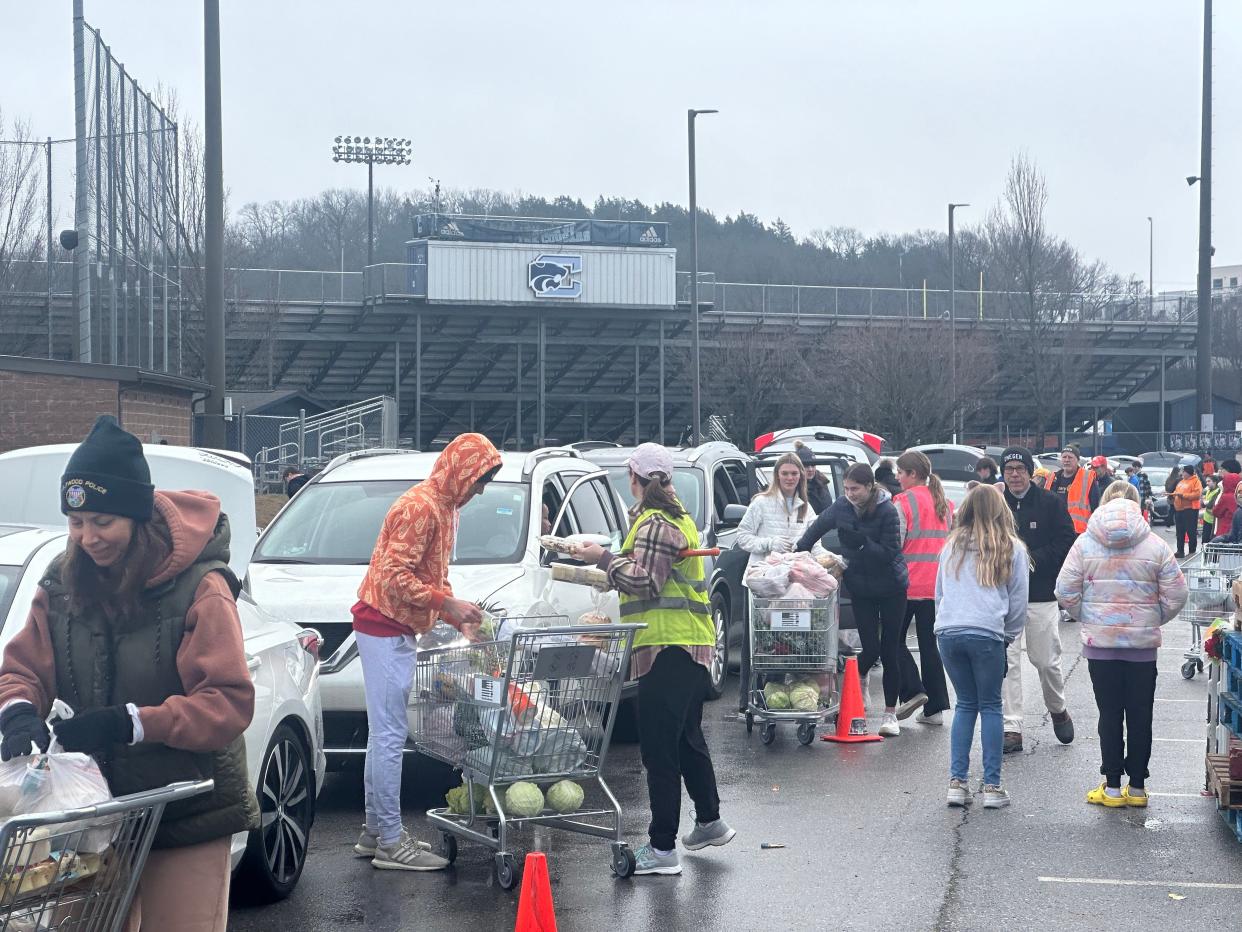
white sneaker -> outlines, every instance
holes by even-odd
[[[943,712],[936,712],[929,715],[925,715],[920,712],[915,717],[915,721],[922,724],[938,726],[942,726],[944,722],[943,716]]]
[[[885,712],[878,730],[878,734],[887,737],[894,737],[900,735],[900,726],[895,713]]]
[[[967,781],[955,779],[950,779],[947,792],[947,804],[950,806],[963,807],[968,805],[972,802],[972,798]]]
[[[983,806],[990,809],[1006,807],[1010,805],[1010,797],[1007,791],[1001,785],[984,785],[982,789],[984,798]]]

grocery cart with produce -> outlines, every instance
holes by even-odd
[[[838,590],[843,561],[829,552],[818,558],[805,553],[776,553],[747,570],[748,608],[748,657],[743,671],[748,683],[748,699],[745,718],[748,733],[759,723],[763,744],[773,743],[778,724],[796,724],[798,741],[805,746],[813,742],[818,724],[835,716],[839,705],[839,629]]]
[[[448,792],[446,807],[428,811],[429,820],[442,831],[443,856],[455,860],[458,838],[485,844],[493,850],[496,878],[506,890],[517,884],[518,872],[512,851],[512,832],[529,825],[539,824],[611,840],[611,869],[622,878],[634,873],[634,854],[622,839],[621,807],[602,775],[616,707],[627,675],[634,636],[640,625],[606,623],[570,625],[566,617],[488,619],[493,640],[420,652],[411,699],[412,736],[419,750],[462,771],[462,785]]]
[[[93,760],[80,753],[51,753],[13,759],[0,771],[0,807],[6,812],[26,810],[26,814],[5,816],[0,828],[0,929],[20,932],[53,929],[69,932],[109,932],[123,928],[163,812],[168,805],[211,791],[213,781],[185,782],[112,800]],[[83,795],[100,800],[94,804],[56,810],[32,811]]]
[[[1188,600],[1181,614],[1191,625],[1191,642],[1184,656],[1181,672],[1184,679],[1193,679],[1197,672],[1203,672],[1203,631],[1219,621],[1223,623],[1230,619],[1235,609],[1232,592],[1233,583],[1242,577],[1242,545],[1211,542],[1181,564],[1188,588]]]

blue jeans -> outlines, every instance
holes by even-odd
[[[977,717],[981,717],[982,758],[985,784],[1000,785],[1004,730],[1002,707],[1002,684],[1005,672],[1005,641],[981,634],[951,633],[937,638],[942,661],[956,692],[956,700],[951,731],[951,750],[950,775],[952,779],[967,780],[970,754]]]
[[[415,638],[412,634],[387,637],[379,637],[355,632],[363,672],[368,724],[368,737],[364,771],[365,822],[367,832],[376,835],[382,845],[389,846],[399,840],[403,828],[400,797],[404,749],[409,735],[407,707],[415,673],[417,653]]]

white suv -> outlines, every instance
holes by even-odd
[[[315,627],[325,639],[320,680],[329,766],[338,767],[366,751],[366,717],[362,673],[352,630],[351,611],[388,509],[403,492],[429,476],[437,455],[374,449],[339,456],[297,493],[260,536],[249,567],[247,587],[258,603],[278,617]],[[550,448],[527,453],[502,453],[501,469],[482,494],[462,509],[449,578],[456,597],[473,601],[509,617],[562,616],[571,623],[598,606],[615,620],[620,620],[616,593],[600,594],[584,586],[551,580],[551,556],[539,548],[545,505],[555,535],[590,534],[615,549],[622,543],[628,520],[603,471],[568,448]],[[419,639],[422,646],[441,646],[458,638],[456,631],[441,623]]]

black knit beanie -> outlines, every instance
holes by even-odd
[[[1002,452],[1001,459],[1001,470],[1010,462],[1020,462],[1026,469],[1029,475],[1033,477],[1034,473],[1034,463],[1032,455],[1027,449],[1022,447],[1013,446],[1007,448]]]
[[[105,414],[97,419],[91,431],[71,456],[61,481],[61,513],[88,512],[110,514],[142,521],[149,521],[153,513],[154,491],[149,470],[139,439],[122,429],[114,417]]]
[[[794,452],[804,467],[812,467],[816,465],[815,460],[815,453],[799,441],[795,443],[795,448]]]

